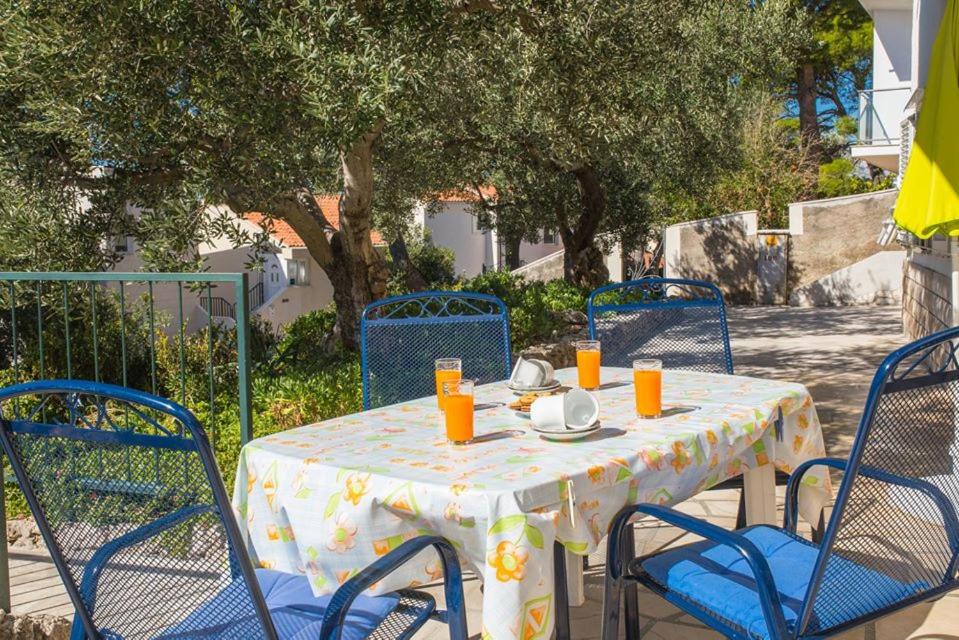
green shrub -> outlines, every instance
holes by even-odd
[[[407,242],[407,250],[410,262],[423,278],[425,289],[449,289],[455,287],[457,280],[455,269],[455,253],[450,249],[433,245],[428,230],[420,237]],[[388,286],[388,295],[398,295],[408,292],[405,272],[395,267],[391,259],[387,259],[391,274]]]
[[[884,175],[875,180],[868,177],[857,174],[855,165],[851,159],[842,157],[819,166],[818,192],[820,197],[827,198],[862,193],[890,188],[893,183],[892,175]]]
[[[519,351],[533,344],[549,340],[553,332],[565,328],[565,322],[562,316],[564,311],[575,310],[585,312],[588,290],[579,288],[562,280],[555,280],[545,283],[537,281],[531,282],[508,271],[491,271],[461,283],[460,288],[464,290],[495,295],[504,301],[509,312],[511,339],[514,351]]]

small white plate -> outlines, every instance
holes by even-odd
[[[533,387],[524,387],[516,386],[511,383],[507,384],[508,388],[514,392],[514,394],[521,395],[528,393],[540,392],[554,390],[562,385],[559,381],[555,379],[545,385]]]
[[[561,431],[549,429],[541,429],[535,426],[531,426],[532,430],[539,434],[544,439],[555,441],[572,441],[584,438],[599,430],[601,426],[600,421],[596,421],[595,423],[587,427],[576,429],[568,429]]]
[[[529,420],[531,417],[531,413],[513,409],[510,410],[519,418]]]

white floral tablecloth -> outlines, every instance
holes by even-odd
[[[821,429],[811,397],[802,385],[745,377],[675,371],[664,371],[664,406],[669,414],[655,421],[635,418],[631,369],[603,368],[600,398],[602,429],[585,440],[566,443],[546,442],[529,429],[529,423],[502,405],[514,398],[502,382],[477,388],[476,404],[495,404],[476,413],[477,443],[464,447],[448,446],[434,397],[342,417],[253,440],[242,449],[233,503],[252,544],[253,556],[261,566],[308,575],[317,595],[330,592],[369,563],[411,537],[435,533],[453,541],[464,564],[484,580],[482,637],[496,640],[549,638],[553,625],[553,540],[575,553],[588,554],[596,548],[616,512],[628,502],[676,503],[753,466],[772,464],[787,472],[803,461],[825,454]],[[375,593],[436,581],[442,576],[435,553],[426,552],[374,588]],[[815,517],[829,495],[828,475],[819,468],[807,474],[800,502],[805,518]],[[575,384],[575,368],[556,372],[564,384]]]

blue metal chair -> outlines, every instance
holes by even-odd
[[[602,360],[604,365],[631,368],[634,360],[642,358],[660,358],[665,368],[728,374],[733,374],[733,364],[723,295],[716,286],[704,281],[655,277],[607,285],[592,292],[587,300],[590,337],[602,342]],[[735,477],[710,489],[743,489],[742,477]],[[745,526],[745,502],[741,494],[736,527]],[[786,484],[788,475],[777,471],[777,484]]]
[[[611,526],[608,547],[603,639],[610,640],[617,636],[620,598],[627,585],[642,584],[710,627],[736,639],[807,639],[828,637],[919,602],[937,598],[959,586],[959,376],[959,328],[952,328],[905,346],[886,357],[874,378],[849,459],[822,458],[809,461],[796,468],[787,487],[784,527],[754,526],[731,532],[663,506],[643,504],[623,508]],[[844,473],[822,544],[812,543],[797,535],[798,491],[805,473],[819,464]],[[626,543],[630,517],[643,513],[706,538],[699,542],[638,559]],[[631,638],[639,634],[636,602],[627,607],[626,626]]]
[[[32,382],[0,389],[0,440],[76,611],[71,640],[196,639],[263,638],[273,640],[310,638],[359,640],[366,637],[406,639],[430,617],[448,621],[452,639],[465,640],[467,635],[460,570],[453,547],[444,538],[425,536],[410,540],[348,580],[331,596],[315,598],[305,576],[254,568],[245,546],[206,436],[193,414],[174,402],[134,390],[105,384],[74,380]],[[430,545],[439,553],[443,566],[448,611],[438,612],[431,596],[410,591],[375,597],[361,595],[364,590]]]
[[[383,299],[366,306],[361,321],[362,367],[364,407],[370,409],[435,394],[434,361],[439,358],[461,357],[464,377],[477,380],[479,384],[508,379],[511,373],[510,341],[507,310],[502,301],[494,296],[468,292],[430,291]]]
[[[602,341],[602,361],[607,366],[631,367],[634,360],[642,358],[660,358],[666,368],[733,374],[733,365],[723,297],[718,288],[707,282],[683,279],[646,278],[604,286],[592,292],[587,300],[590,338]]]

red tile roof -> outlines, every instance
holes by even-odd
[[[258,212],[247,212],[243,217],[248,221],[262,228],[269,230],[270,234],[276,241],[285,246],[290,247],[305,247],[305,243],[287,222],[281,219],[276,219],[268,220],[265,214]]]
[[[265,214],[258,212],[248,212],[242,215],[247,220],[263,228],[269,227],[270,236],[283,245],[290,248],[305,247],[305,242],[286,221],[276,218],[269,220]],[[317,203],[325,217],[334,229],[338,230],[340,226],[339,203],[340,195],[321,195],[315,197]],[[386,245],[379,231],[372,230],[371,239],[374,245]]]
[[[452,190],[438,194],[435,199],[442,202],[474,202],[478,200],[477,194],[475,190],[471,188]],[[484,199],[491,200],[495,200],[497,196],[497,190],[491,185],[484,185],[479,188],[479,193]]]

